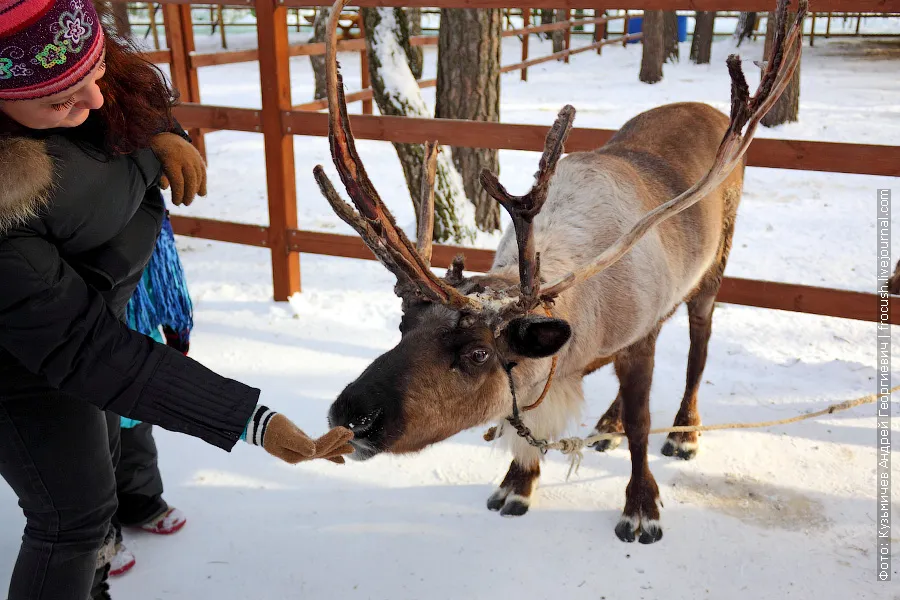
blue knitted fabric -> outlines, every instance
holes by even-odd
[[[167,214],[166,216],[152,256],[140,282],[126,309],[126,319],[129,327],[145,335],[150,335],[162,325],[167,326],[186,339],[193,326],[192,306],[182,265],[178,256],[173,233]]]
[[[192,306],[182,265],[178,256],[171,224],[166,213],[163,225],[151,258],[135,291],[126,308],[126,322],[130,328],[150,337],[159,343],[166,343],[160,331],[160,326],[166,326],[173,330],[186,342],[193,326]],[[135,427],[140,421],[121,417],[121,424],[123,428]]]

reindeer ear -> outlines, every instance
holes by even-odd
[[[536,316],[529,316],[515,319],[510,323],[506,331],[507,342],[511,351],[521,356],[529,358],[542,358],[555,354],[567,343],[571,336],[571,327],[565,320]]]

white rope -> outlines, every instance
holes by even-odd
[[[749,423],[728,423],[712,425],[684,426],[675,426],[650,430],[649,435],[655,434],[679,432],[695,432],[734,429],[744,429],[775,426],[792,423],[842,411],[862,405],[874,403],[878,399],[879,394],[870,394],[863,397],[834,404],[815,412],[778,420]],[[566,478],[567,482],[573,471],[577,474],[583,457],[584,447],[589,447],[597,442],[626,436],[621,431],[610,433],[598,433],[585,438],[573,437],[563,438],[554,442],[549,442],[543,447],[549,450],[559,450],[562,454],[570,456],[570,465]],[[889,395],[900,389],[899,385],[889,389]]]

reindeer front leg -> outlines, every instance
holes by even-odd
[[[488,499],[487,506],[491,511],[500,511],[501,516],[522,516],[529,510],[532,495],[537,485],[540,474],[539,452],[533,451],[534,456],[523,458],[516,457],[512,460],[509,469],[500,486]],[[507,431],[507,435],[516,433]]]
[[[540,475],[541,453],[524,439],[518,436],[514,428],[507,424],[502,429],[500,438],[511,451],[514,457],[500,487],[489,497],[487,505],[490,510],[499,511],[502,516],[519,516],[528,512]],[[532,411],[523,414],[523,421],[537,439],[556,440],[565,431],[568,424],[579,414],[584,401],[582,378],[560,376],[554,382],[548,395],[542,404]],[[543,381],[531,391],[531,395],[526,394],[526,398],[537,398],[544,385]]]
[[[614,530],[621,541],[632,542],[637,538],[644,545],[655,542],[662,538],[662,529],[659,523],[659,511],[657,505],[659,498],[658,486],[648,466],[647,450],[650,425],[649,397],[654,364],[655,343],[659,327],[650,335],[631,346],[616,357],[615,366],[621,387],[622,411],[622,420],[627,438],[632,462],[631,478],[626,489],[626,502],[622,516]]]

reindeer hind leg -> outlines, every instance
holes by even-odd
[[[624,431],[621,417],[622,395],[620,386],[620,391],[607,410],[597,423],[590,435],[594,435],[600,433],[620,433]],[[600,452],[604,452],[616,449],[621,443],[622,437],[616,437],[595,442],[591,447]]]
[[[690,343],[684,395],[673,426],[695,426],[701,424],[698,408],[698,391],[706,363],[716,297],[719,291],[731,246],[739,195],[732,191],[726,193],[725,219],[722,239],[717,260],[702,281],[694,294],[687,303],[689,321]],[[663,455],[688,460],[694,458],[699,450],[699,432],[674,432],[669,434],[661,450]]]

